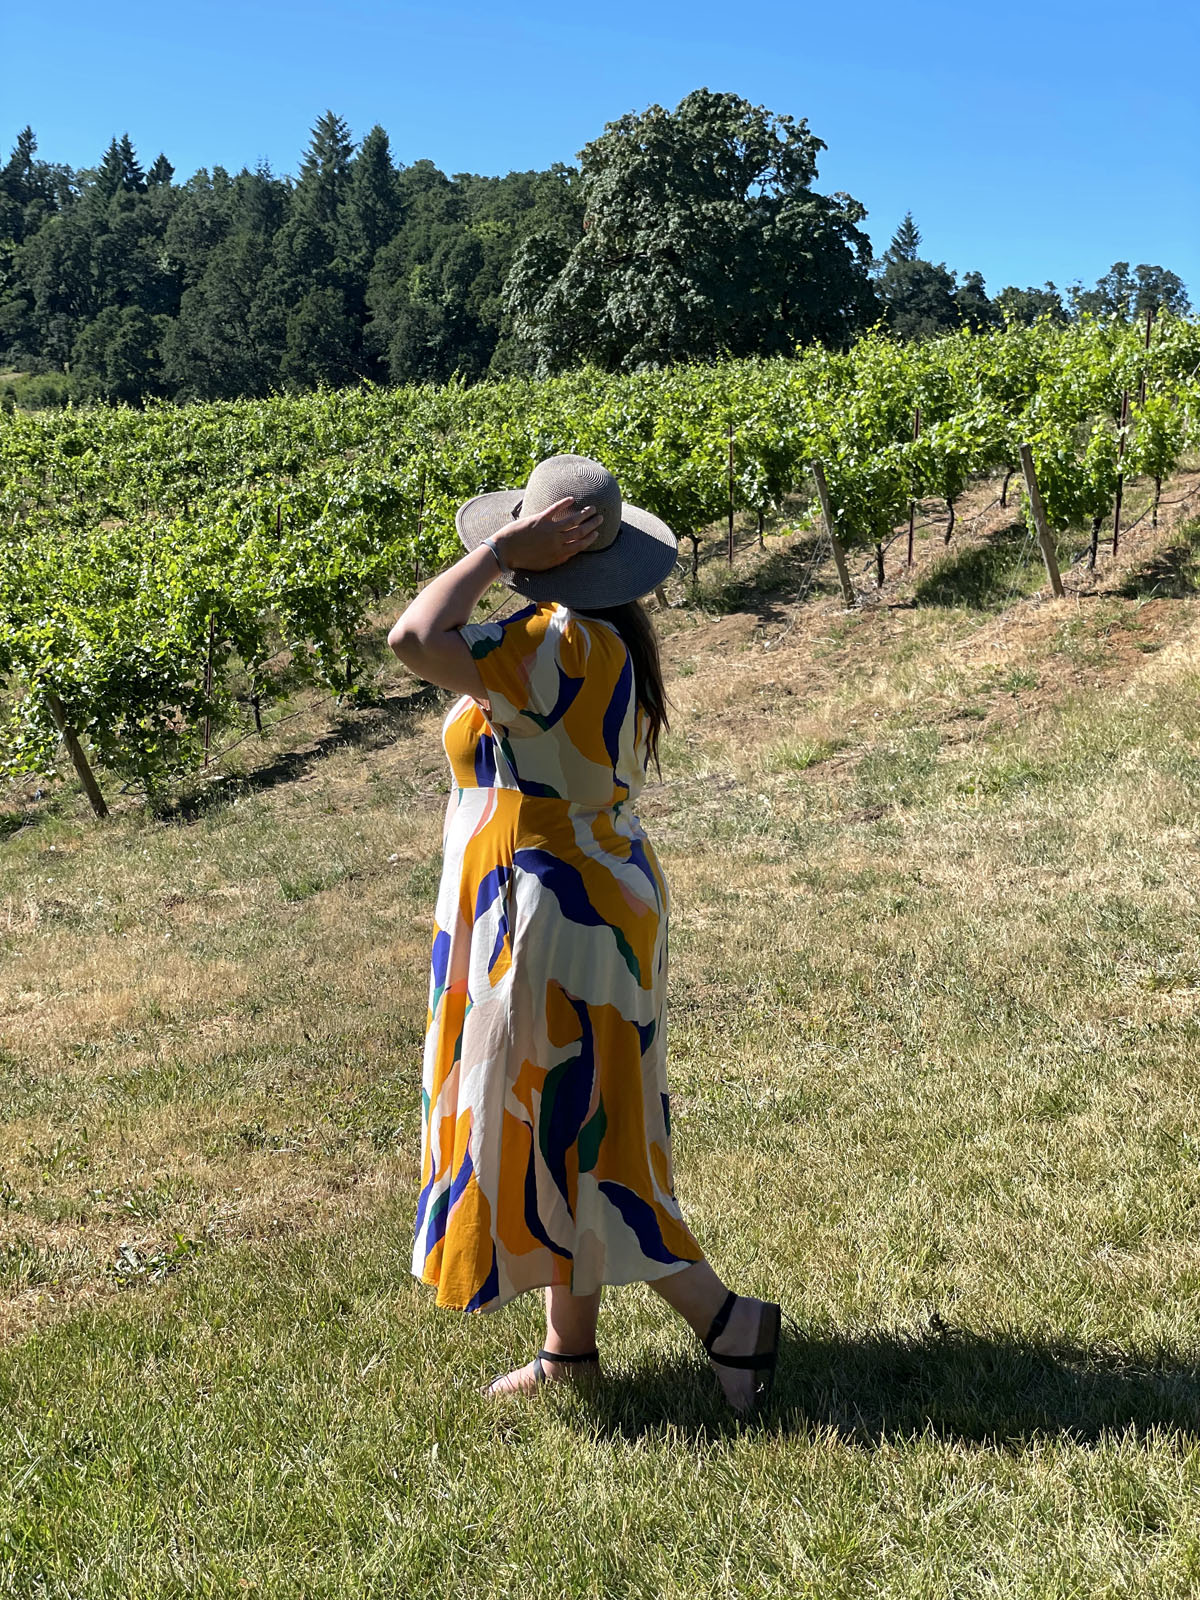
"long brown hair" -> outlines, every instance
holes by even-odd
[[[669,728],[657,635],[651,617],[640,601],[636,600],[606,608],[571,607],[582,615],[608,622],[616,628],[629,652],[633,667],[636,697],[647,719],[648,761],[652,759],[659,772],[658,747],[660,732]]]

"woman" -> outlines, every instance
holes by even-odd
[[[667,718],[653,627],[637,599],[661,583],[675,564],[676,540],[663,522],[623,501],[613,475],[588,458],[559,455],[537,465],[525,489],[480,495],[460,508],[455,522],[468,554],[426,586],[391,629],[388,645],[412,672],[460,695],[444,723],[443,737],[454,780],[445,823],[443,872],[436,910],[423,1090],[424,1136],[413,1272],[437,1288],[437,1304],[468,1310],[493,1310],[528,1288],[546,1287],[546,1343],[531,1362],[496,1379],[484,1393],[502,1396],[598,1371],[596,1331],[601,1285],[646,1281],[689,1322],[704,1343],[731,1406],[746,1413],[769,1394],[779,1340],[780,1307],[727,1291],[683,1221],[672,1187],[665,1053],[667,889],[653,851],[631,809]],[[469,624],[476,602],[499,576],[535,603],[501,623]]]

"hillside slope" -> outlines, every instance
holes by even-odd
[[[767,1433],[728,1426],[688,1338],[641,1289],[610,1293],[601,1320],[608,1385],[497,1419],[476,1397],[477,1381],[523,1357],[538,1331],[532,1298],[493,1320],[439,1316],[409,1274],[428,938],[447,782],[437,734],[445,699],[408,683],[376,639],[380,704],[344,714],[320,701],[237,748],[156,818],[127,798],[100,827],[74,795],[22,800],[0,852],[0,1270],[7,1433],[0,1445],[0,1522],[22,1555],[17,1594],[384,1593],[623,1595],[1184,1595],[1195,1578],[1200,1274],[1196,1059],[1200,1050],[1200,540],[1191,476],[1172,486],[1161,528],[1134,527],[1119,562],[1072,573],[1067,601],[1040,599],[1025,537],[981,490],[947,556],[936,522],[921,530],[917,567],[846,613],[802,529],[705,571],[700,601],[660,614],[673,716],[662,769],[639,809],[662,854],[673,894],[670,1061],[680,1200],[717,1266],[740,1288],[782,1299],[795,1318]]]

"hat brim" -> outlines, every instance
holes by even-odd
[[[668,526],[653,514],[623,502],[619,533],[605,549],[581,551],[559,566],[545,571],[515,570],[503,580],[520,593],[535,601],[554,601],[581,609],[617,606],[649,594],[667,578],[677,563],[677,540]],[[480,494],[459,507],[455,525],[462,543],[469,552],[513,519],[524,490],[510,489]]]

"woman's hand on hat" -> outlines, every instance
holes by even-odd
[[[550,505],[542,512],[516,519],[502,527],[493,537],[508,566],[516,570],[545,571],[559,566],[592,544],[602,525],[602,515],[590,505],[578,506],[571,496]]]

